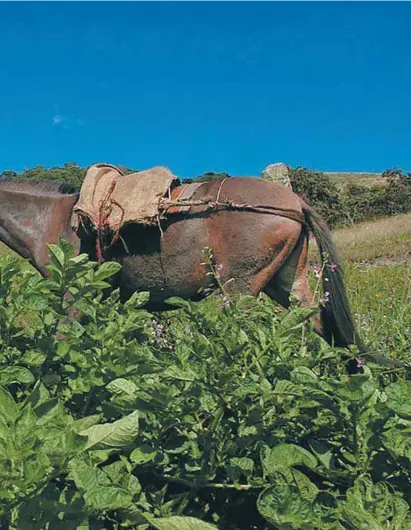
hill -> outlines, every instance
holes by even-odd
[[[387,184],[386,180],[382,178],[382,173],[368,172],[322,172],[329,177],[337,186],[341,186],[345,184],[352,183],[367,187],[384,186]]]

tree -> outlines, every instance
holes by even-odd
[[[294,169],[290,168],[290,179],[292,188],[295,193],[299,195],[319,212],[332,227],[342,220],[341,203],[337,187],[331,180],[329,176],[323,173],[311,171],[302,167],[298,167]]]

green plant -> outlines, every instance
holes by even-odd
[[[327,174],[319,172],[314,172],[302,167],[298,167],[290,170],[290,179],[293,191],[299,195],[318,211],[326,220],[330,226],[334,226],[343,220],[341,209],[339,193],[336,185]]]
[[[44,279],[9,256],[0,259],[0,520],[3,528],[120,529],[198,530],[307,529],[334,530],[411,528],[410,508],[411,450],[411,383],[400,373],[378,373],[365,366],[363,375],[347,376],[344,363],[349,353],[329,347],[311,331],[310,319],[314,311],[293,305],[290,310],[280,310],[266,297],[243,297],[228,304],[216,294],[197,304],[176,298],[168,300],[177,310],[167,315],[151,315],[141,307],[148,295],[140,292],[121,305],[117,290],[107,295],[108,279],[120,269],[117,263],[106,263],[98,268],[83,255],[75,257],[70,246],[63,240],[60,246],[50,245],[50,278]],[[74,309],[82,313],[82,319],[69,319]],[[219,274],[208,259],[212,274]]]

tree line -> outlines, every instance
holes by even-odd
[[[327,174],[310,170],[304,167],[290,168],[290,178],[293,190],[318,210],[332,227],[343,226],[378,217],[394,215],[411,212],[411,173],[405,173],[400,169],[390,169],[381,174],[385,185],[369,187],[355,183],[348,183],[339,188]],[[19,173],[8,170],[1,172],[0,177],[15,177],[39,180],[49,179],[70,183],[80,188],[85,176],[87,169],[74,162],[69,162],[60,167],[47,168],[41,165],[30,168]],[[208,172],[190,179],[184,179],[184,183],[214,180],[222,180],[231,176],[226,173]],[[118,166],[125,174],[130,173],[138,170],[122,166]]]

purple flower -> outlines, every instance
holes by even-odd
[[[231,307],[231,303],[229,299],[225,296],[223,296],[223,301],[224,305],[226,308],[230,308]]]
[[[323,298],[321,298],[320,303],[321,304],[324,306],[329,302],[330,298],[330,294],[327,290],[324,294]]]
[[[315,266],[314,265],[313,270],[315,277],[319,279],[321,276],[321,271],[319,267]]]
[[[363,357],[356,357],[357,368],[363,368],[365,365],[365,361]]]

